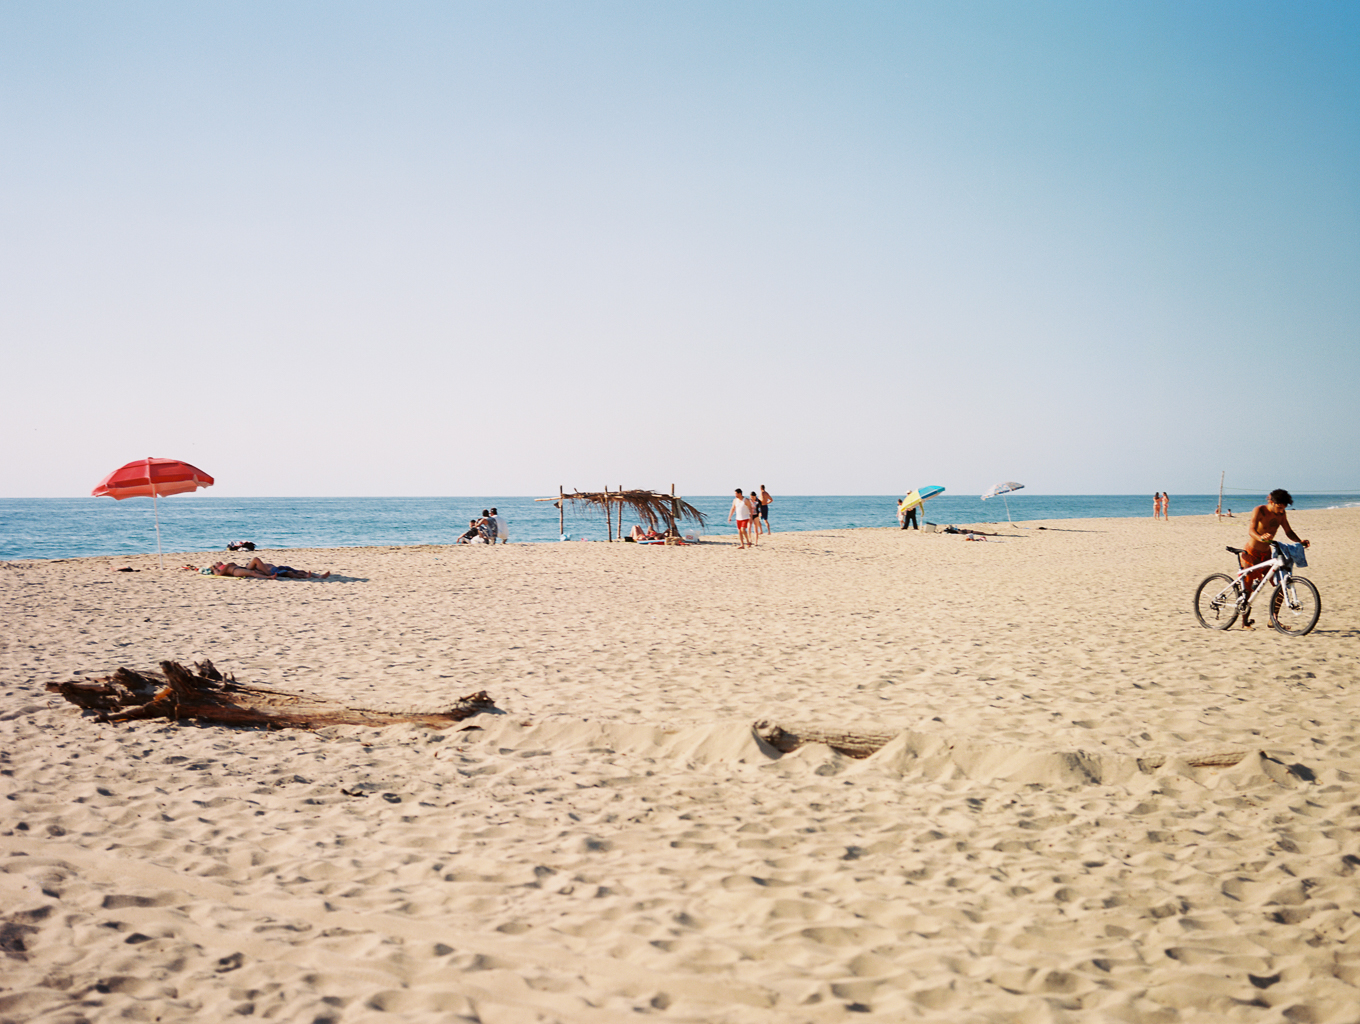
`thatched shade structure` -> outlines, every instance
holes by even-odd
[[[688,520],[702,527],[706,521],[704,514],[692,505],[675,495],[673,486],[670,494],[645,490],[624,490],[621,485],[617,491],[585,492],[574,490],[569,493],[559,486],[559,497],[535,499],[539,501],[554,501],[560,509],[560,528],[564,530],[564,515],[567,502],[596,506],[605,512],[611,542],[614,538],[616,515],[618,523],[618,535],[622,539],[622,518],[625,508],[649,529],[656,530],[659,525],[664,525],[664,534],[678,535],[677,523]]]

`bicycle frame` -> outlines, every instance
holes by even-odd
[[[1235,583],[1241,584],[1245,593],[1247,585],[1246,576],[1265,571],[1244,602],[1244,608],[1250,609],[1259,594],[1269,589],[1270,584],[1278,586],[1285,584],[1292,575],[1292,564],[1280,552],[1278,542],[1271,542],[1273,556],[1270,560],[1254,565],[1249,568],[1239,568],[1238,574],[1233,578]]]

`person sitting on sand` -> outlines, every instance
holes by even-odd
[[[329,577],[330,572],[316,573],[291,567],[275,565],[265,562],[257,556],[251,559],[247,566],[243,567],[231,562],[213,564],[212,569],[214,575],[242,578],[274,579],[324,579]]]
[[[481,518],[476,521],[476,527],[485,544],[495,545],[497,537],[497,526],[489,511],[484,508]]]
[[[630,537],[633,541],[658,540],[664,539],[665,535],[658,532],[651,528],[645,529],[640,525],[635,525],[630,533]]]
[[[469,521],[469,529],[463,534],[458,537],[456,543],[463,544],[471,544],[475,539],[479,539],[480,535],[476,518]]]

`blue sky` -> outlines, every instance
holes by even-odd
[[[0,3],[0,327],[9,384],[0,411],[0,496],[79,496],[118,464],[147,455],[185,458],[215,475],[218,495],[529,494],[621,484],[717,494],[759,478],[777,493],[897,493],[930,481],[966,495],[1011,478],[1040,493],[1212,492],[1219,480],[1308,491],[1360,487],[1360,4],[1338,3],[693,3],[95,4]]]

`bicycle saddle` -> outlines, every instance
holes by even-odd
[[[1239,555],[1245,553],[1243,549],[1236,548],[1231,546],[1227,546],[1226,549],[1228,552]]]

